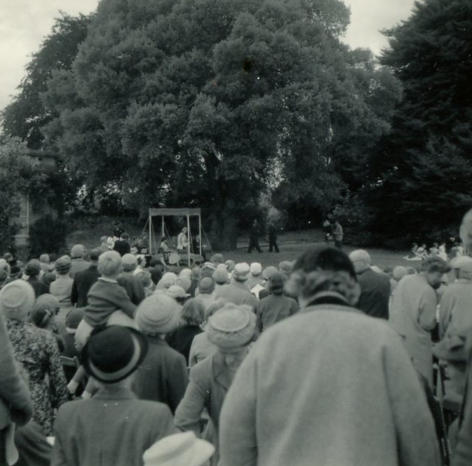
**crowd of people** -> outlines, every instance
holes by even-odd
[[[46,253],[23,264],[8,253],[0,261],[0,465],[109,466],[159,465],[282,466],[293,465],[362,466],[472,465],[472,389],[469,335],[472,329],[472,257],[454,253],[452,258],[432,251],[415,267],[378,268],[366,250],[343,253],[338,235],[335,248],[324,245],[309,249],[294,261],[265,267],[260,263],[236,263],[219,253],[194,268],[169,266],[158,256],[144,260],[130,247],[128,235],[121,231],[116,239],[102,238],[100,246],[88,252],[81,244],[74,245],[68,254],[52,260]]]

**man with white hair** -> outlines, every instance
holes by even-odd
[[[371,316],[388,320],[389,314],[389,302],[391,291],[391,286],[389,278],[386,274],[375,272],[371,266],[372,261],[368,252],[364,250],[355,250],[349,256],[354,266],[361,289],[361,293],[357,307],[366,314]]]

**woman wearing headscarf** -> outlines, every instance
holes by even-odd
[[[51,435],[54,419],[54,410],[68,399],[65,376],[60,362],[58,346],[54,336],[47,330],[38,328],[27,322],[28,316],[32,310],[35,302],[34,290],[28,283],[22,280],[17,280],[6,285],[0,292],[0,309],[6,319],[7,330],[13,349],[16,360],[22,364],[29,377],[29,386],[33,403],[33,418],[42,428],[45,435]]]
[[[175,426],[182,431],[193,430],[197,435],[201,433],[201,416],[204,410],[208,412],[214,432],[211,432],[211,439],[217,450],[213,459],[216,465],[218,457],[218,434],[220,413],[226,394],[241,363],[247,354],[249,344],[253,339],[256,327],[256,317],[249,306],[228,303],[210,317],[205,330],[209,340],[218,348],[215,353],[193,367],[190,372],[189,383],[184,396],[175,413]]]

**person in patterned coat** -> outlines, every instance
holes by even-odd
[[[25,320],[31,311],[34,303],[34,290],[26,281],[17,280],[5,286],[0,293],[0,308],[6,320],[7,332],[12,345],[15,358],[24,368],[28,374],[29,384],[33,406],[33,419],[42,427],[44,435],[51,435],[55,416],[53,412],[68,400],[67,384],[59,356],[58,346],[55,338],[50,331],[38,328]]]

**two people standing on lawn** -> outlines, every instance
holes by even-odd
[[[251,253],[253,249],[261,253],[262,251],[259,244],[259,238],[262,234],[261,229],[261,225],[256,218],[251,225],[249,233],[249,240],[248,253]],[[269,252],[280,252],[278,247],[277,240],[278,227],[274,221],[269,221],[267,225],[267,230],[269,242]]]

